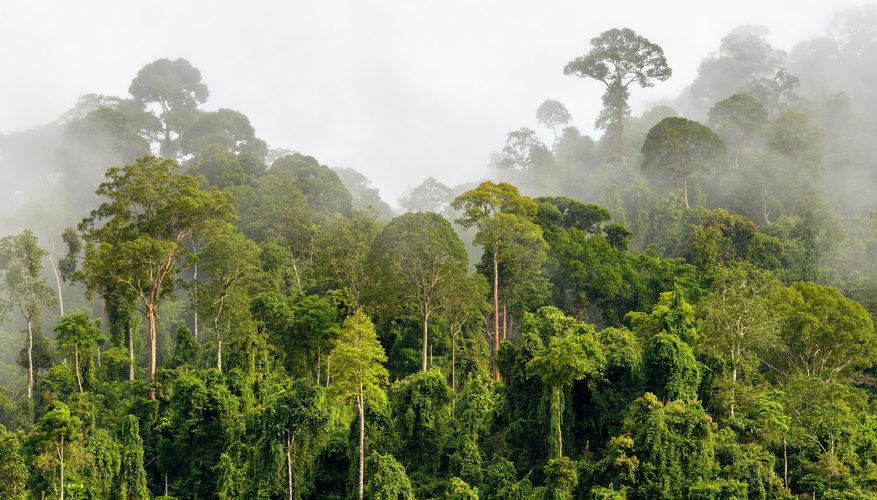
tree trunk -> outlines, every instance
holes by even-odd
[[[153,302],[147,305],[149,352],[147,380],[150,385],[154,381],[156,369],[157,346],[156,345],[156,306]],[[155,393],[151,387],[148,391],[148,399],[153,400],[155,399]]]
[[[685,208],[688,209],[690,208],[688,198],[687,180],[687,176],[683,176],[683,184],[684,198]]]
[[[556,443],[555,458],[559,458],[563,456],[562,431],[562,414],[563,410],[562,393],[562,388],[560,384],[556,384],[553,388],[553,412],[551,420],[551,424],[556,436]]]
[[[499,262],[498,249],[499,244],[496,242],[494,243],[493,260],[494,286],[494,329],[493,348],[494,374],[496,382],[500,380],[500,376],[498,368],[497,359],[499,344],[499,290],[498,267]]]
[[[326,381],[326,386],[327,390],[329,388],[331,371],[330,373],[331,363],[331,352],[330,354],[327,358]]]
[[[293,491],[293,481],[292,458],[292,437],[291,432],[287,429],[287,453],[288,485],[288,492],[289,500],[293,500],[294,496]]]
[[[198,283],[198,269],[197,260],[194,261],[193,268],[193,309],[192,307],[193,313],[194,329],[193,334],[196,341],[198,340],[199,328],[199,320],[197,303]],[[193,254],[197,254],[197,248],[193,243]]]
[[[503,305],[503,333],[502,337],[504,341],[507,339],[507,310],[505,305]]]
[[[456,350],[456,331],[452,328],[451,334],[452,334],[452,353],[451,380],[451,385],[453,397],[452,402],[452,406],[455,410],[456,392],[456,378],[455,376],[456,358],[455,354]]]
[[[28,345],[27,349],[28,357],[27,383],[28,391],[28,398],[33,399],[34,374],[33,357],[33,339],[32,320],[28,319],[27,325],[28,327]]]
[[[625,131],[624,128],[624,108],[622,107],[618,109],[617,115],[618,114],[617,118],[619,130],[619,151],[621,158],[622,167],[626,166],[625,137],[624,136]]]
[[[59,449],[60,467],[60,500],[64,500],[64,437],[62,434],[61,438],[61,444]]]
[[[422,363],[422,370],[423,372],[427,371],[428,367],[427,359],[428,351],[428,323],[429,313],[427,312],[423,314],[423,325],[422,340],[423,344]]]
[[[62,291],[61,286],[61,282],[59,274],[53,258],[54,246],[54,240],[52,240],[52,250],[48,253],[48,257],[55,279],[57,289],[58,297],[59,311],[61,316],[64,316],[64,307]]]
[[[223,341],[221,337],[219,337],[217,343],[217,369],[221,374],[222,372],[222,343]]]
[[[128,337],[129,359],[129,381],[133,382],[135,379],[135,368],[134,347],[133,334],[130,323],[130,318],[126,321]]]
[[[321,362],[322,364],[321,355],[321,346],[317,346],[317,355],[316,378],[316,382],[318,386],[321,385]]]
[[[783,439],[783,443],[784,447],[783,451],[784,465],[784,485],[787,489],[789,488],[788,479],[788,467],[787,444],[787,438],[784,433]]]
[[[84,393],[83,392],[83,388],[81,379],[80,366],[79,360],[78,347],[74,347],[74,357],[76,374],[77,382],[80,394]]]
[[[362,385],[359,386],[359,394],[357,397],[357,402],[359,414],[360,429],[359,436],[359,494],[358,496],[359,500],[363,500],[364,496],[364,437],[365,433],[364,414],[364,393]]]

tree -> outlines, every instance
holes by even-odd
[[[345,320],[338,340],[332,352],[333,372],[331,390],[341,398],[347,400],[354,399],[357,405],[359,424],[359,499],[362,500],[364,495],[364,482],[365,396],[379,390],[387,383],[388,373],[383,364],[387,359],[383,348],[378,341],[376,332],[370,319],[359,309],[356,313]]]
[[[401,215],[391,221],[372,245],[370,259],[376,269],[381,269],[384,276],[391,279],[384,291],[395,290],[402,298],[413,298],[419,306],[423,327],[422,344],[422,372],[428,369],[428,321],[436,306],[436,294],[452,277],[467,273],[468,262],[464,245],[447,220],[435,213],[417,212]]]
[[[563,104],[555,100],[547,99],[537,108],[536,117],[539,122],[552,130],[554,138],[553,149],[557,144],[559,138],[557,132],[558,127],[566,126],[571,121],[572,117]]]
[[[41,312],[41,306],[53,304],[53,292],[41,275],[42,268],[41,259],[47,252],[38,246],[36,236],[29,230],[25,230],[19,235],[6,237],[0,240],[0,271],[2,275],[0,287],[7,295],[7,303],[0,302],[0,312],[8,306],[16,307],[27,324],[27,340],[26,344],[27,360],[27,384],[28,398],[33,398],[34,372],[34,330],[38,325]]]
[[[181,138],[182,153],[192,155],[201,154],[208,146],[217,145],[227,151],[236,155],[252,154],[262,162],[268,152],[267,144],[255,136],[255,131],[246,115],[234,110],[221,108],[217,111],[203,113],[189,126],[185,129]]]
[[[369,468],[373,471],[367,485],[367,490],[370,498],[377,500],[411,500],[415,498],[411,484],[404,467],[391,454],[380,454],[376,452],[372,452],[368,459]]]
[[[324,280],[324,287],[331,288],[346,289],[350,296],[353,310],[359,308],[361,294],[372,284],[373,278],[368,269],[368,254],[373,242],[381,234],[381,227],[371,211],[356,211],[351,218],[334,217],[326,221],[321,227],[316,239],[315,266],[317,270],[316,275]]]
[[[222,373],[222,344],[234,331],[247,330],[249,298],[258,287],[261,274],[258,245],[229,224],[221,224],[208,229],[207,244],[199,253],[198,260],[201,269],[207,276],[206,281],[193,291],[197,310],[206,318],[210,319],[210,327],[217,340],[217,354],[216,367]]]
[[[325,406],[323,389],[310,383],[304,379],[297,379],[288,387],[283,388],[281,392],[273,397],[263,415],[263,431],[262,446],[266,451],[268,461],[277,464],[268,469],[274,470],[285,461],[288,499],[300,498],[300,466],[302,459],[299,455],[301,449],[306,449],[309,443],[313,443],[328,422],[329,414]],[[260,486],[260,490],[264,488],[271,492],[270,488],[277,484],[274,476],[265,477],[267,485]],[[282,456],[285,460],[277,460],[269,455]]]
[[[57,333],[56,341],[62,352],[73,353],[74,359],[74,366],[79,393],[83,393],[83,388],[80,363],[80,354],[88,359],[98,347],[98,343],[102,338],[100,330],[92,321],[88,314],[84,312],[79,312],[64,316],[55,329]]]
[[[412,212],[416,211],[427,212],[442,213],[450,204],[453,198],[453,190],[430,176],[418,186],[413,189],[407,197],[401,200],[401,205],[407,210]]]
[[[786,377],[795,372],[800,372],[808,376],[826,378],[840,377],[854,370],[873,366],[875,361],[875,347],[877,340],[872,319],[868,313],[860,304],[844,296],[834,288],[820,285],[810,282],[798,282],[780,292],[775,307],[780,316],[779,341],[773,367]]]
[[[508,133],[506,141],[496,167],[506,171],[524,174],[533,172],[546,164],[546,159],[551,156],[550,152],[532,129],[524,127],[519,130]]]
[[[160,146],[161,154],[166,157],[175,157],[179,150],[178,140],[183,131],[194,121],[197,115],[197,105],[206,101],[209,94],[207,86],[201,82],[201,73],[182,57],[174,60],[163,58],[146,65],[140,69],[128,89],[136,102],[142,106],[157,104],[160,110],[159,117],[162,123]]]
[[[768,115],[767,109],[752,97],[746,94],[735,94],[717,103],[709,110],[709,123],[726,141],[733,144],[734,150],[734,168],[739,168],[740,154],[746,142],[757,136],[763,128],[767,125]]]
[[[42,417],[30,437],[34,446],[45,458],[48,463],[57,462],[59,467],[58,484],[57,488],[61,500],[65,497],[65,456],[69,459],[71,454],[75,456],[81,453],[81,448],[78,443],[81,437],[81,431],[82,423],[80,419],[71,415],[69,409],[64,403],[56,402],[50,411]]]
[[[143,441],[140,435],[138,418],[132,415],[127,415],[122,419],[121,434],[122,447],[121,454],[121,461],[118,479],[118,485],[117,498],[128,500],[148,500],[151,496],[147,486],[147,479],[144,467],[144,458]]]
[[[526,364],[527,376],[540,378],[550,391],[551,411],[550,417],[552,433],[551,449],[553,458],[563,458],[562,416],[565,409],[564,392],[574,382],[596,373],[605,362],[601,349],[595,340],[593,330],[580,323],[573,322],[560,311],[552,307],[543,307],[534,315],[526,315],[524,329],[530,334],[547,337],[547,345]]]
[[[645,158],[641,168],[646,172],[654,172],[663,177],[671,177],[682,181],[685,208],[690,208],[688,197],[688,179],[708,170],[723,158],[726,150],[724,143],[711,129],[697,122],[683,118],[671,117],[661,121],[650,130],[642,147],[642,152]]]
[[[199,178],[172,172],[177,166],[176,161],[146,156],[123,168],[114,167],[107,170],[107,180],[97,189],[97,194],[108,199],[79,224],[88,244],[81,277],[89,291],[101,291],[118,287],[139,302],[140,310],[148,320],[149,353],[147,373],[149,382],[153,381],[156,368],[156,319],[158,302],[171,292],[181,258],[187,251],[183,243],[186,238],[206,225],[231,218],[234,212],[234,201],[231,195],[215,188],[201,189]]]
[[[758,369],[759,357],[776,338],[778,323],[774,309],[770,303],[770,298],[779,285],[774,277],[747,264],[742,264],[735,267],[719,269],[708,296],[701,302],[700,311],[703,318],[701,345],[721,358],[729,361],[731,369],[731,388],[730,417],[735,416],[735,397],[738,390],[738,377],[752,377]]]
[[[5,457],[0,463],[0,497],[4,498],[15,499],[24,498],[28,476],[27,466],[21,452],[21,448],[20,437],[16,433],[7,431],[6,427],[0,423],[0,456]]]
[[[309,206],[316,212],[339,214],[349,217],[352,213],[352,196],[340,179],[337,173],[328,167],[319,163],[314,157],[296,153],[278,158],[271,164],[270,172],[289,172],[293,174]]]
[[[547,285],[542,274],[542,266],[546,259],[547,247],[540,228],[532,222],[537,210],[537,205],[531,198],[521,195],[517,188],[507,183],[495,183],[488,181],[458,196],[452,204],[454,209],[463,211],[463,216],[454,221],[465,228],[478,227],[474,243],[484,248],[482,272],[492,278],[494,314],[493,349],[494,360],[499,351],[500,331],[499,323],[500,311],[500,265],[502,262],[508,283],[516,282],[521,292],[530,292],[539,300]],[[499,381],[499,370],[494,361],[494,377]]]
[[[672,75],[672,70],[667,64],[662,48],[628,28],[607,30],[591,40],[591,49],[588,53],[569,62],[564,69],[564,74],[593,79],[602,82],[606,88],[603,98],[604,108],[596,122],[597,127],[617,129],[618,138],[618,150],[623,164],[625,157],[624,128],[624,119],[629,113],[628,99],[630,85],[635,83],[644,88],[653,86],[655,80],[664,81]]]

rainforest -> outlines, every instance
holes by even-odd
[[[238,499],[652,499],[864,499],[877,497],[877,160],[877,92],[873,72],[877,59],[877,9],[865,7],[839,13],[824,36],[801,41],[787,51],[773,47],[764,28],[746,25],[724,35],[680,94],[634,113],[631,98],[673,77],[673,54],[664,52],[659,39],[622,26],[590,34],[584,47],[556,47],[569,61],[554,68],[556,77],[600,96],[600,115],[573,122],[577,112],[549,95],[492,147],[485,174],[451,186],[429,175],[397,200],[385,200],[367,175],[261,139],[247,115],[214,102],[195,60],[159,57],[132,73],[127,95],[84,94],[53,122],[0,135],[0,198],[0,498]]]

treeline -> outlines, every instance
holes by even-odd
[[[53,206],[75,212],[78,222],[65,229],[45,219],[46,246],[29,229],[0,239],[0,277],[6,314],[25,334],[18,362],[27,376],[0,393],[0,498],[792,498],[869,498],[877,494],[877,421],[875,411],[877,212],[855,212],[856,203],[832,204],[822,173],[842,134],[821,126],[785,70],[765,79],[756,74],[710,104],[707,121],[682,118],[666,107],[632,118],[627,103],[631,83],[646,87],[671,75],[660,47],[630,30],[610,30],[593,39],[590,52],[570,62],[564,72],[604,83],[603,136],[597,143],[568,126],[549,148],[529,128],[513,132],[494,162],[498,179],[452,189],[431,178],[402,201],[410,211],[396,217],[360,173],[327,167],[308,155],[268,148],[239,111],[201,111],[209,91],[187,60],[159,60],[144,67],[132,82],[129,99],[88,95],[57,125],[3,138],[4,163],[32,155],[28,142],[59,145],[68,154],[39,164],[69,187]],[[759,33],[736,32],[718,58],[772,54]],[[571,118],[561,103],[545,101],[536,118],[549,127],[566,126]],[[845,162],[850,170],[865,171],[864,150],[853,150]],[[97,162],[113,166],[88,188],[88,174]],[[774,81],[783,92],[758,94]],[[701,67],[701,79],[722,64]]]

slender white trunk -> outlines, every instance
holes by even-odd
[[[357,398],[360,425],[359,446],[359,500],[363,500],[364,496],[364,438],[365,434],[364,413],[364,393],[362,385],[359,386],[359,394]]]
[[[427,359],[428,349],[428,324],[429,312],[423,314],[423,322],[422,341],[423,345],[422,360],[422,371],[427,371],[428,367]]]
[[[223,341],[221,337],[219,339],[218,337],[217,352],[217,369],[221,374],[222,372],[222,345]]]
[[[156,343],[156,307],[154,303],[150,303],[147,307],[149,346],[149,353],[147,379],[148,383],[154,382],[156,367],[157,348]],[[153,400],[155,399],[155,394],[151,387],[148,391],[148,399]]]
[[[27,376],[28,398],[33,399],[34,374],[33,357],[33,339],[32,320],[29,319],[27,323],[28,327],[28,367]]]
[[[287,429],[287,458],[288,480],[288,492],[289,500],[293,500],[293,481],[292,458],[292,437],[291,432]]]
[[[134,343],[133,334],[130,323],[130,318],[127,322],[128,345],[129,353],[129,381],[133,382],[135,379],[135,370],[134,347]]]
[[[60,500],[64,500],[64,441],[64,437],[62,434],[61,439],[61,444],[59,449],[60,467]]]
[[[83,392],[83,388],[81,379],[80,366],[79,360],[78,347],[75,347],[74,352],[75,366],[77,382],[80,394],[84,393]]]
[[[196,341],[198,340],[199,328],[199,322],[197,298],[198,288],[198,265],[196,260],[193,266],[193,313],[194,329],[193,334]],[[197,248],[193,243],[193,254],[197,254]]]
[[[52,250],[48,253],[48,257],[55,279],[57,289],[59,309],[60,315],[63,316],[64,314],[64,307],[60,276],[56,267],[53,256],[54,248],[54,239],[52,245]]]
[[[494,243],[493,260],[494,284],[494,330],[493,347],[494,369],[494,374],[496,382],[500,380],[500,376],[497,363],[497,359],[499,344],[499,290],[498,267],[499,262],[498,249],[499,244],[496,242]]]

